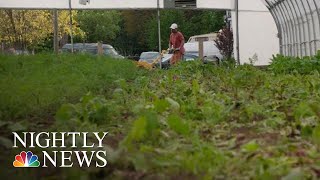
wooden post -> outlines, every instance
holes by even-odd
[[[98,50],[98,54],[99,56],[103,55],[103,50],[102,43],[100,42],[98,42],[97,49]]]
[[[204,38],[199,38],[199,57],[203,62],[204,56]]]
[[[3,41],[1,44],[1,52],[4,53],[5,51],[5,43]]]
[[[53,15],[54,13],[53,17],[54,29],[54,50],[55,54],[58,54],[59,50],[59,46],[58,35],[58,12],[56,8],[54,11],[53,9]]]

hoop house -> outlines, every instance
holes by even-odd
[[[315,55],[320,48],[320,1],[318,0],[263,0],[265,4],[271,13],[276,23],[279,34],[280,48],[280,52],[285,55],[292,56],[299,56],[299,57]]]

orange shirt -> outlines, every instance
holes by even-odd
[[[176,32],[178,33],[171,33],[170,38],[170,49],[172,45],[173,47],[174,48],[180,48],[180,52],[183,54],[185,53],[184,44],[184,37],[182,33],[180,32]]]

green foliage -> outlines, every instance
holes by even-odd
[[[7,48],[14,48],[18,49],[23,50],[29,49],[42,50],[40,46],[45,46],[46,43],[50,42],[53,38],[53,15],[52,11],[46,10],[13,10],[9,9],[7,10],[0,10],[0,40],[5,43]],[[58,18],[59,26],[58,35],[61,39],[61,37],[70,33],[69,18],[69,11],[63,10],[58,11]],[[73,27],[73,34],[82,37],[84,32],[78,27],[77,21],[73,18],[77,15],[77,11],[72,11]]]
[[[179,103],[168,97],[167,96],[166,100],[170,105],[172,110],[178,111],[180,108],[180,107]]]
[[[320,144],[320,126],[319,125],[315,128],[314,129],[312,135],[312,137],[315,143],[316,142],[319,146]]]
[[[102,97],[95,97],[88,93],[87,95],[81,98],[80,103],[74,105],[72,104],[66,104],[62,105],[60,109],[57,112],[55,117],[60,125],[66,125],[67,123],[71,121],[69,120],[78,122],[78,124],[84,123],[89,124],[91,123],[96,124],[103,124],[101,123],[107,124],[110,117],[110,109],[108,106],[106,99]],[[73,126],[71,124],[69,128]]]
[[[40,115],[49,115],[54,113],[58,109],[61,104],[72,102],[76,102],[83,95],[90,91],[94,94],[99,93],[112,94],[111,87],[116,85],[114,81],[120,78],[130,79],[135,77],[136,70],[131,61],[122,61],[119,65],[116,60],[84,55],[67,55],[63,54],[58,56],[53,56],[49,54],[40,54],[35,56],[6,56],[2,55],[0,58],[0,98],[1,102],[0,109],[0,118],[8,120],[19,118],[27,118],[31,113],[35,116]]]
[[[220,30],[219,33],[217,37],[217,41],[216,39],[215,42],[222,55],[227,59],[231,59],[233,52],[233,46],[234,42],[233,33],[231,29],[226,27],[222,29],[220,33]]]
[[[316,56],[315,55],[316,59],[320,59],[320,50],[318,50]]]
[[[134,10],[118,11],[114,10],[110,11],[94,10],[75,10],[72,11],[73,17],[73,33],[75,42],[83,42],[83,41],[95,43],[101,41],[113,45],[122,55],[132,55],[139,54],[144,51],[150,50],[158,50],[157,19],[157,13],[153,10]],[[53,15],[52,11],[44,10],[1,10],[0,40],[4,41],[9,46],[18,49],[25,49],[34,50],[37,52],[46,52],[53,51],[53,30],[52,25]],[[175,10],[163,10],[161,13],[161,28],[163,48],[167,48],[170,32],[169,26],[173,23],[178,23],[187,41],[190,36],[218,31],[224,24],[223,18],[224,12],[213,11]],[[58,12],[59,29],[58,36],[62,39],[61,43],[64,44],[70,34],[69,23],[69,11],[62,10]]]
[[[224,24],[223,17],[223,12],[211,11],[202,11],[180,10],[162,10],[161,13],[161,30],[162,38],[161,36],[162,49],[166,49],[169,43],[170,30],[169,28],[172,23],[177,23],[179,27],[179,31],[183,32],[186,42],[189,37],[195,35],[204,34],[217,31],[222,28]],[[154,50],[158,50],[158,43],[157,28],[158,30],[157,21],[157,17],[155,13],[151,19],[151,20],[147,22],[147,28],[145,33],[147,38],[146,42],[147,42],[149,48]]]
[[[168,118],[168,123],[169,127],[175,131],[177,133],[182,135],[186,135],[188,134],[190,130],[189,131],[189,126],[185,121],[184,123],[178,115],[170,115]]]
[[[254,141],[252,141],[242,146],[242,150],[246,152],[254,152],[258,150],[259,149],[259,145]]]
[[[123,10],[125,11],[120,11],[121,15],[121,19],[120,26],[121,28],[114,42],[113,42],[115,47],[124,55],[140,55],[141,51],[142,52],[150,50],[147,45],[148,36],[147,38],[146,34],[149,30],[148,23],[152,17],[156,14],[156,11],[152,10],[138,10],[140,11],[132,10]]]
[[[129,138],[128,141],[138,141],[143,140],[143,139],[147,134],[147,121],[145,117],[142,117],[140,118],[135,121],[128,137]]]
[[[142,174],[145,179],[169,179],[174,178],[191,179],[289,179],[296,177],[303,179],[319,179],[320,105],[319,73],[303,70],[303,74],[278,69],[260,70],[250,65],[236,66],[215,66],[205,65],[200,62],[184,62],[167,70],[146,71],[135,67],[130,61],[122,61],[90,56],[77,56],[63,55],[59,56],[41,55],[26,57],[14,57],[4,56],[0,57],[1,95],[1,112],[0,131],[5,133],[0,138],[3,147],[10,146],[10,131],[14,129],[20,131],[26,128],[31,131],[101,131],[109,131],[106,143],[108,158],[108,166],[98,171],[94,169],[81,169],[81,175],[91,178],[124,179],[141,178]],[[78,177],[76,172],[65,170],[56,176]],[[49,121],[56,115],[56,124]]]
[[[145,112],[144,115],[143,115],[136,120],[134,122],[132,127],[127,136],[123,142],[123,146],[124,144],[127,148],[132,149],[133,144],[136,142],[141,142],[144,140],[154,140],[155,136],[156,138],[158,134],[159,123],[156,115],[152,113],[148,112]]]
[[[274,72],[279,74],[280,73],[288,73],[295,74],[293,73],[306,74],[310,74],[316,72],[320,72],[320,59],[319,52],[317,56],[311,57],[302,57],[304,58],[287,57],[282,55],[278,55],[273,57],[272,63],[269,68]]]
[[[11,138],[6,137],[5,134],[10,134],[13,132],[19,132],[26,131],[28,128],[29,123],[26,121],[13,122],[9,121],[0,121],[0,131],[1,129],[3,133],[0,137],[0,147],[7,149],[11,149],[13,147],[13,143],[11,140]]]
[[[102,42],[109,43],[110,41],[115,39],[117,34],[120,30],[120,13],[116,11],[103,11],[96,10],[92,11],[82,11],[78,12],[77,19],[81,29],[85,32],[87,42],[96,42],[100,41]]]

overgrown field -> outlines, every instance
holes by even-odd
[[[306,65],[297,65],[283,57],[277,57],[277,61],[266,70],[260,70],[250,65],[235,67],[228,65],[215,66],[211,65],[204,65],[199,62],[182,63],[168,70],[160,70],[148,71],[136,68],[132,61],[123,61],[86,56],[78,56],[63,55],[59,56],[45,55],[19,57],[0,56],[0,132],[1,152],[0,161],[3,168],[0,176],[45,179],[208,179],[320,179],[320,89],[319,58],[301,60]],[[12,149],[12,131],[54,131],[58,132],[95,131],[109,131],[105,146],[108,154],[108,164],[106,168],[84,168],[15,169],[11,168],[16,153],[22,150]]]

